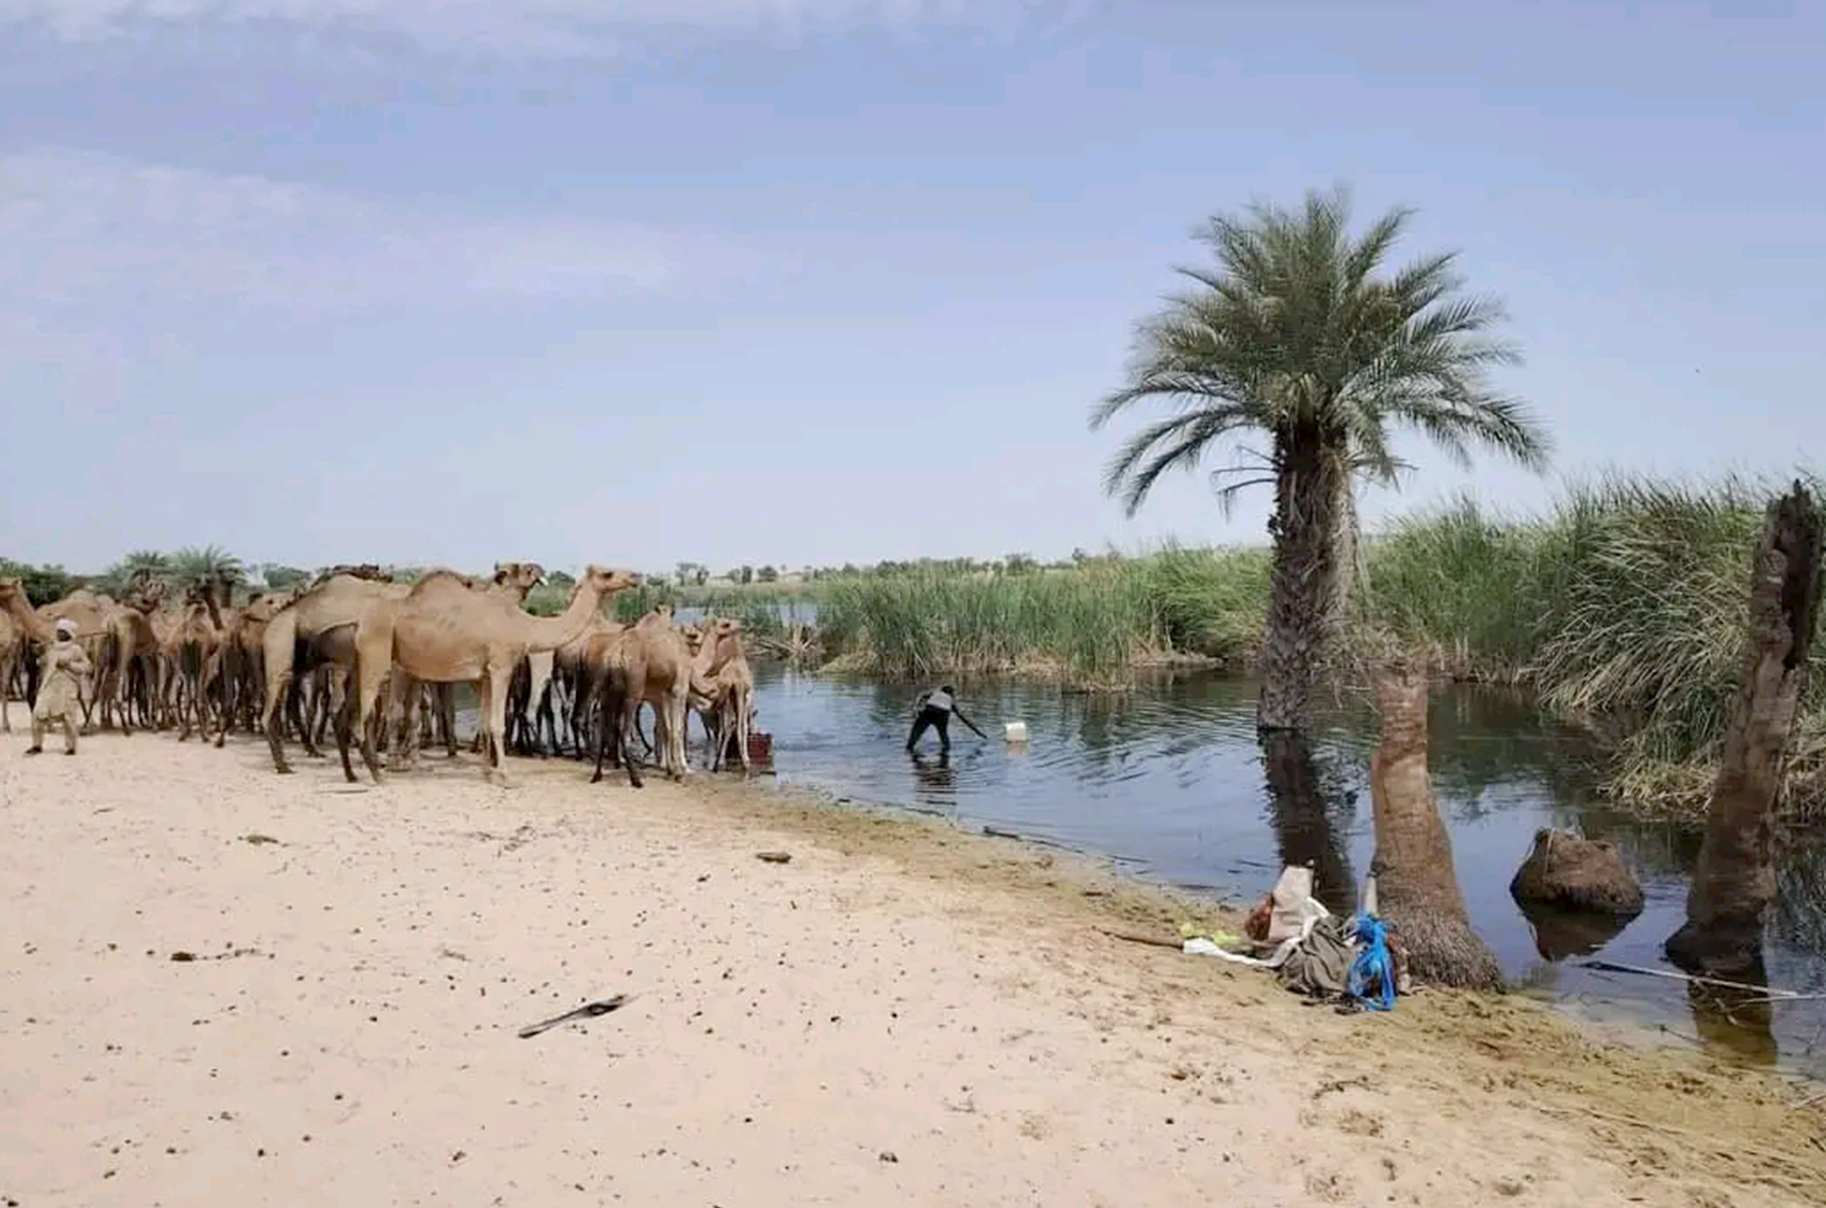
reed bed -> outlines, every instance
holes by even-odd
[[[1751,557],[1767,502],[1784,483],[1731,477],[1699,482],[1618,475],[1567,487],[1545,515],[1513,518],[1466,499],[1398,520],[1363,540],[1352,617],[1424,654],[1439,675],[1527,687],[1551,713],[1594,730],[1613,754],[1606,789],[1641,812],[1690,817],[1706,797],[1741,664]],[[1119,683],[1130,668],[1190,656],[1246,670],[1260,646],[1270,572],[1265,548],[1168,549],[1150,555],[1019,574],[916,572],[839,579],[819,584],[819,628],[825,654],[842,668],[911,679],[952,672],[1038,672],[1086,683]],[[1790,784],[1794,817],[1826,817],[1826,638],[1815,635],[1814,677],[1797,731]]]
[[[1135,666],[1186,659],[1243,662],[1259,637],[1266,598],[1268,558],[1265,551],[1165,551],[1147,558],[1101,560],[1080,568],[960,575],[920,569],[890,576],[846,577],[823,584],[818,596],[819,632],[825,651],[845,669],[916,679],[949,672],[1021,672],[1058,675],[1085,684],[1120,684]]]

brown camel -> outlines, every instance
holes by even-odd
[[[411,590],[410,586],[350,575],[331,576],[282,607],[266,624],[261,641],[261,658],[266,690],[260,725],[267,735],[277,773],[293,771],[284,758],[280,735],[281,721],[279,711],[282,701],[289,701],[291,711],[310,751],[308,728],[297,714],[295,688],[300,678],[329,663],[345,674],[355,666],[355,632],[361,617],[378,602],[403,599]],[[347,724],[339,723],[335,731],[346,778],[353,782],[356,778],[349,760]],[[378,769],[370,762],[369,772],[378,783]],[[363,756],[372,757],[371,744]]]
[[[224,643],[224,687],[230,715],[250,730],[257,729],[264,686],[264,632],[271,619],[295,598],[291,592],[266,592],[249,603],[245,609],[235,610],[229,621]],[[217,747],[222,746],[228,729],[225,725],[217,738]]]
[[[473,590],[463,576],[437,571],[422,578],[405,598],[370,610],[358,625],[357,730],[373,773],[372,738],[368,728],[382,684],[396,663],[400,674],[417,682],[444,683],[478,682],[486,762],[483,775],[492,782],[506,782],[501,770],[507,688],[516,664],[533,651],[552,651],[578,637],[598,614],[603,599],[640,582],[637,572],[591,565],[579,579],[565,613],[553,618],[533,617],[500,593]]]

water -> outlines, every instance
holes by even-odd
[[[1268,891],[1284,862],[1315,861],[1322,879],[1343,886],[1360,883],[1375,850],[1366,768],[1376,729],[1368,709],[1339,709],[1312,739],[1309,759],[1284,759],[1270,778],[1256,740],[1253,683],[1206,673],[1162,676],[1122,695],[1068,694],[1050,686],[1003,681],[966,684],[959,701],[990,741],[953,722],[951,758],[941,764],[931,734],[918,760],[903,751],[917,685],[831,679],[765,663],[756,667],[759,726],[773,734],[780,781],[855,799],[924,810],[1112,857],[1137,876],[1251,900]],[[1659,944],[1680,925],[1696,840],[1666,827],[1637,824],[1607,809],[1588,789],[1575,736],[1549,725],[1514,694],[1465,686],[1435,693],[1431,714],[1430,770],[1473,924],[1511,976],[1578,1013],[1667,1024],[1670,1033],[1724,1047],[1747,1061],[1826,1075],[1826,1002],[1739,1006],[1724,1014],[1710,1002],[1693,1003],[1683,982],[1587,970],[1574,963],[1593,951],[1606,961],[1667,969]],[[1508,894],[1508,883],[1543,825],[1572,826],[1615,842],[1642,883],[1648,903],[1640,915],[1615,936],[1568,937],[1547,924],[1542,941]],[[1826,852],[1792,857],[1783,871],[1784,894],[1771,922],[1766,963],[1770,986],[1826,994]],[[1025,750],[1005,746],[1000,731],[1005,720],[1025,720],[1031,738]]]

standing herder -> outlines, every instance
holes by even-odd
[[[920,694],[915,703],[916,716],[906,746],[908,752],[913,752],[920,738],[928,727],[936,729],[939,737],[941,755],[949,752],[948,719],[953,714],[980,737],[986,737],[963,713],[956,703],[954,688],[948,684]]]
[[[42,753],[44,736],[52,723],[61,721],[65,737],[66,755],[75,755],[77,743],[77,719],[81,706],[80,696],[81,682],[92,674],[93,667],[86,654],[75,640],[76,626],[73,620],[66,618],[56,621],[55,640],[41,655],[39,670],[40,687],[32,712],[32,744],[26,753],[30,755]]]

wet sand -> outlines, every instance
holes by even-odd
[[[1167,936],[1197,909],[1084,861],[923,821],[830,808],[726,781],[591,785],[575,763],[513,760],[514,788],[489,788],[467,758],[350,792],[329,762],[300,759],[298,775],[275,776],[263,746],[237,736],[221,752],[159,734],[87,737],[80,756],[25,759],[20,732],[0,739],[0,980],[0,1205],[602,1204],[1287,1205],[1778,1205],[1826,1203],[1826,1107],[1771,1075],[1576,1027],[1532,1003],[1425,992],[1382,1017],[1305,1007],[1261,974],[1107,936],[1102,929]],[[620,1011],[521,1040],[522,1026],[617,992],[634,996]]]

